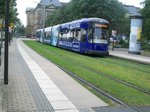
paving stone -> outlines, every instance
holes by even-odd
[[[2,97],[3,95],[1,86],[0,87],[0,110],[2,110]],[[0,78],[0,85],[3,85],[2,84],[2,80]]]
[[[95,112],[93,109],[89,108],[79,108],[77,109],[81,112]]]
[[[67,101],[61,101],[63,102],[58,101],[60,102],[51,102],[52,107],[53,105],[54,110],[58,110],[67,109],[65,110],[70,109],[75,109],[76,108],[71,102]]]
[[[71,109],[67,110],[60,110],[54,112],[80,112],[76,109]]]
[[[0,105],[0,110],[2,110],[2,112],[42,112],[53,112],[53,109],[46,97],[40,88],[38,84],[33,75],[29,69],[27,65],[24,61],[19,52],[16,45],[16,41],[15,41],[11,44],[9,52],[9,84],[7,85],[2,84],[1,88],[0,88],[3,94],[2,96],[0,92],[0,103],[2,106]],[[0,79],[0,83],[2,82]]]

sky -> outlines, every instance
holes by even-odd
[[[39,1],[41,0],[17,0],[17,5],[18,13],[19,13],[18,17],[21,21],[24,26],[26,26],[26,24],[27,20],[26,22],[27,17],[25,12],[27,7],[36,7],[37,3],[41,2]],[[117,0],[119,1],[123,3],[123,4],[136,6],[137,7],[142,7],[140,4],[140,2],[144,1],[142,0]],[[61,2],[66,2],[66,3],[70,1],[71,0],[58,0]]]

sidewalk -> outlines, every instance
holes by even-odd
[[[2,63],[1,61],[0,72],[0,110],[2,110],[2,95],[3,97],[2,86],[1,86],[3,83],[3,76],[4,72],[3,71],[4,69],[3,64],[4,62],[2,61],[4,60],[3,57],[4,52],[2,47],[2,54],[1,59]]]
[[[128,49],[120,48],[115,48],[114,51],[110,50],[109,51],[109,55],[122,58],[126,59],[131,60],[137,61],[143,63],[150,64],[150,57],[148,57],[140,55],[128,54]]]
[[[4,86],[3,81],[3,66],[0,67],[0,112],[96,112],[105,112],[103,111],[109,112],[113,111],[111,107],[106,108],[103,107],[109,106],[107,104],[97,97],[90,92],[69,76],[67,74],[52,63],[35,52],[29,48],[19,39],[14,39],[14,40],[9,47],[9,84]],[[124,51],[117,50],[109,52],[112,55],[120,55],[125,57],[128,55],[133,58],[133,56],[137,58],[138,56],[127,54],[127,51]],[[117,106],[116,111],[121,108]],[[140,59],[145,58],[140,56]],[[96,106],[96,109],[92,108]],[[121,112],[127,112],[125,111],[127,110],[123,111]],[[108,109],[109,111],[105,111]],[[4,63],[3,60],[2,63]],[[109,108],[111,109],[110,111]]]
[[[11,44],[9,48],[9,82],[8,86],[3,84],[3,80],[4,79],[0,80],[1,87],[0,85],[1,92],[0,90],[0,108],[1,112],[93,112],[95,111],[91,108],[94,107],[109,106],[101,100],[79,84],[73,79],[60,69],[50,62],[33,51],[25,45],[23,43],[21,40],[17,39],[12,43]]]
[[[16,44],[15,40],[9,47],[9,83],[8,85],[4,85],[3,82],[3,80],[1,80],[2,98],[2,111],[0,112],[34,112],[32,111],[39,112],[53,112],[53,108],[52,107],[47,100],[44,94],[41,90],[33,76],[27,65],[26,65],[19,52],[16,45]]]

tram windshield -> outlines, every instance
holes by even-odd
[[[91,43],[107,43],[107,29],[108,25],[103,24],[99,24],[95,23],[96,24],[92,25],[93,26],[89,28],[88,35],[88,41]]]

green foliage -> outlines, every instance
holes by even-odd
[[[21,25],[17,28],[17,32],[21,35],[25,35],[26,33],[25,27],[22,25]]]
[[[146,0],[142,3],[144,3],[144,7],[141,11],[143,18],[143,37],[150,40],[150,0]]]
[[[26,29],[23,24],[22,24],[20,20],[18,20],[16,25],[15,28],[16,33],[20,35],[26,35]]]
[[[3,18],[5,13],[5,9],[4,11],[5,7],[5,0],[1,0],[0,3],[0,18]]]
[[[143,39],[142,42],[142,49],[146,51],[150,51],[150,41],[149,41],[145,39]]]
[[[116,0],[93,0],[95,1],[89,0],[70,0],[72,1],[65,6],[60,8],[56,11],[50,15],[49,16],[47,20],[47,26],[54,25],[71,21],[79,19],[84,18],[94,17],[103,18],[109,21],[110,23],[110,30],[115,29],[120,33],[125,33],[130,32],[126,29],[129,29],[129,18],[126,18],[126,10],[124,9],[122,4]]]
[[[49,15],[46,22],[46,26],[50,26],[59,24],[64,23],[70,21],[69,17],[70,19],[69,15],[70,16],[68,12],[68,8],[67,10],[68,7],[64,6],[65,7],[61,7],[53,13]]]
[[[16,0],[10,0],[10,23],[15,23],[19,21],[19,19],[17,18],[17,14],[18,15],[16,6],[17,4],[16,5]],[[5,19],[5,0],[1,0],[0,3],[1,4],[0,7],[0,18],[1,18]]]
[[[129,46],[129,42],[130,41],[126,40],[121,39],[118,44],[121,45],[122,48],[128,48]]]
[[[16,4],[16,0],[11,0],[10,3],[10,23],[16,23],[20,20],[16,17],[18,16],[16,5],[18,4]]]

